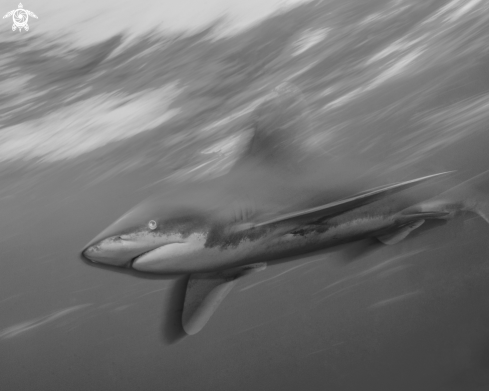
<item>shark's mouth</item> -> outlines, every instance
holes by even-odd
[[[150,250],[141,254],[133,259],[131,263],[131,267],[136,270],[148,272],[159,272],[157,273],[170,272],[180,265],[184,264],[196,258],[196,253],[204,249],[204,243],[199,241],[179,241],[169,243]]]
[[[162,248],[166,246],[171,245],[175,243],[184,243],[182,242],[170,242],[172,243],[167,243],[151,249],[147,251],[143,252],[132,259],[130,263],[129,267],[133,267],[134,264],[140,260],[144,259],[144,257],[146,257],[150,254],[161,249]]]
[[[163,245],[152,249],[145,252],[134,258],[131,263],[131,268],[138,270],[142,270],[149,266],[157,267],[162,266],[168,261],[176,256],[178,252],[174,251],[175,247],[180,248],[184,247],[189,245],[185,242],[171,242]]]

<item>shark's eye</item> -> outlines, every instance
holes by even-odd
[[[156,221],[152,220],[150,222],[149,220],[148,227],[152,230],[153,230],[157,228],[157,225]]]

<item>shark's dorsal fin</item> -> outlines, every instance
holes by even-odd
[[[183,328],[187,334],[192,335],[200,331],[205,325],[224,299],[235,285],[240,277],[255,272],[264,270],[266,267],[266,263],[257,263],[218,272],[200,273],[193,274],[189,277],[185,299],[182,320]]]
[[[272,96],[257,107],[251,115],[251,126],[253,130],[253,134],[243,152],[242,157],[236,162],[234,169],[250,162],[258,163],[261,168],[271,168],[284,170],[295,167],[305,159],[311,159],[311,151],[306,150],[306,141],[311,129],[307,111],[307,103],[300,89],[291,83],[283,83],[274,89]]]

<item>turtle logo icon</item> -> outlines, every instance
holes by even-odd
[[[3,17],[4,19],[12,15],[13,22],[12,29],[14,32],[18,28],[20,32],[24,27],[25,31],[29,31],[28,21],[28,17],[31,16],[37,19],[38,18],[33,12],[24,9],[22,3],[19,3],[18,8],[9,12]]]

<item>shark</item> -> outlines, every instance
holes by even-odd
[[[305,255],[326,251],[366,239],[374,239],[381,245],[393,245],[403,240],[413,231],[429,220],[449,220],[465,212],[477,213],[487,221],[487,206],[479,197],[460,196],[460,186],[450,187],[445,183],[454,173],[449,171],[400,180],[391,179],[391,173],[368,169],[365,165],[352,164],[352,159],[333,159],[303,142],[311,128],[307,113],[307,105],[301,91],[292,85],[283,85],[275,90],[275,95],[257,107],[252,114],[252,136],[232,168],[224,175],[204,181],[190,182],[173,186],[134,207],[95,237],[81,250],[81,257],[87,263],[131,270],[146,274],[168,276],[187,275],[181,323],[186,334],[195,335],[206,325],[221,303],[243,276],[262,271],[271,263],[295,260]]]

